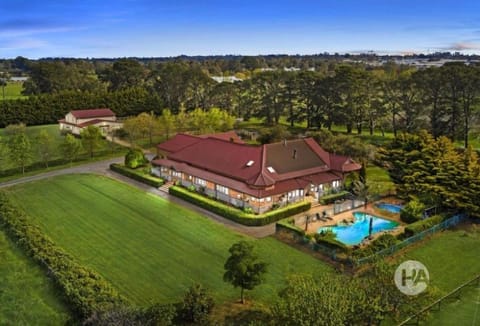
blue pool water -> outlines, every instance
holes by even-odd
[[[370,218],[373,218],[372,227],[372,234],[387,230],[393,229],[399,225],[397,222],[383,219],[379,217],[360,212],[353,212],[354,219],[354,223],[349,225],[340,225],[328,227],[320,227],[317,232],[319,233],[326,230],[332,230],[336,234],[337,240],[347,245],[354,245],[359,244],[366,236],[368,238]]]
[[[386,203],[379,203],[375,205],[380,209],[381,209],[394,213],[399,213],[403,206],[399,205],[392,204]]]

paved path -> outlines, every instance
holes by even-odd
[[[50,178],[55,176],[82,173],[88,173],[104,175],[118,180],[127,183],[147,192],[151,193],[188,208],[193,210],[237,232],[257,238],[261,238],[266,237],[275,233],[275,223],[259,227],[252,227],[241,225],[190,203],[161,191],[156,188],[146,185],[137,181],[114,172],[109,169],[110,163],[116,163],[123,162],[123,157],[115,158],[81,165],[66,169],[56,170],[48,172],[0,183],[0,188],[2,188],[34,181]]]

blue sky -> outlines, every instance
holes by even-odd
[[[480,1],[376,0],[329,0],[263,1],[240,0],[206,1],[175,0],[171,1],[136,0],[97,1],[55,0],[0,0],[0,58],[13,58],[21,55],[29,58],[52,57],[104,57],[201,55],[226,54],[254,55],[259,54],[310,54],[326,52],[354,53],[372,50],[381,53],[397,53],[447,51],[459,51],[467,53],[480,53]]]

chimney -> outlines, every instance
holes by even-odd
[[[293,149],[293,159],[296,159],[297,155],[297,150],[295,149]]]

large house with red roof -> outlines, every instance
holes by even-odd
[[[333,189],[340,188],[347,174],[360,170],[362,166],[348,157],[325,152],[314,139],[310,138],[292,140],[258,146],[244,144],[233,131],[228,133],[199,136],[180,134],[158,145],[158,158],[152,161],[152,173],[170,181],[178,182],[187,187],[195,187],[197,191],[240,208],[250,207],[255,213],[262,213],[276,207],[303,200],[308,196],[316,200]]]
[[[64,119],[59,120],[59,127],[61,131],[71,132],[73,134],[80,135],[81,131],[88,126],[93,125],[98,127],[102,132],[105,135],[114,130],[122,127],[122,123],[118,122],[114,112],[107,108],[103,108],[99,109],[75,110],[69,112]]]

